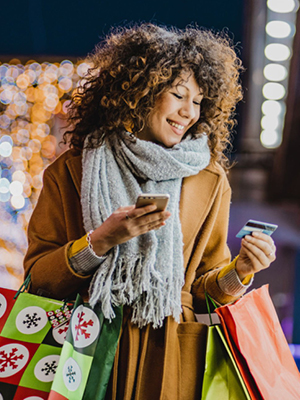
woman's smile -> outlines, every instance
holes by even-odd
[[[167,119],[167,121],[171,126],[171,127],[175,128],[174,130],[176,134],[177,130],[182,131],[185,127],[185,126],[173,121]],[[181,131],[180,134],[182,133]]]
[[[190,72],[183,72],[174,82],[172,87],[161,94],[156,103],[148,118],[148,122],[144,129],[138,135],[139,139],[150,141],[160,144],[166,147],[171,147],[179,143],[188,130],[197,122],[200,116],[200,104],[203,96],[200,88],[195,79],[194,75]]]

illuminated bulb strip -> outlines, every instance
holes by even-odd
[[[279,64],[271,63],[267,65],[266,65],[263,72],[264,72],[264,74],[265,78],[271,81],[281,81],[287,78],[288,74],[288,72],[285,66]]]
[[[281,13],[285,13],[296,12],[298,8],[298,4],[294,1],[296,0],[268,0],[267,3],[268,8],[273,11],[276,12]]]
[[[266,58],[272,61],[283,61],[288,60],[291,54],[291,51],[289,47],[283,44],[279,43],[270,43],[272,44],[268,44],[265,48],[265,54]]]
[[[292,28],[290,24],[284,21],[277,20],[273,20],[273,21],[268,22],[266,26],[266,31],[268,35],[274,38],[285,38],[290,36],[292,32]]]
[[[268,18],[265,29],[267,33],[265,50],[266,64],[263,72],[266,82],[262,88],[262,92],[265,99],[262,105],[262,114],[261,123],[262,131],[260,137],[261,144],[266,148],[273,149],[281,145],[285,113],[285,105],[284,100],[286,96],[286,92],[288,76],[289,62],[291,55],[292,43],[295,32],[295,24],[291,21],[295,18],[295,14],[299,7],[299,0],[268,0],[267,5],[269,9]]]
[[[273,148],[279,147],[282,141],[282,137],[279,132],[274,130],[275,131],[264,130],[261,132],[260,139],[261,141],[264,146],[264,147],[272,149]]]
[[[278,100],[282,99],[285,95],[286,94],[286,90],[284,86],[282,84],[271,82],[269,82],[264,85],[262,90],[263,94],[266,99],[274,100]]]
[[[270,116],[277,116],[281,114],[284,110],[285,109],[284,104],[283,102],[272,100],[267,100],[263,102],[262,106],[262,110],[263,114]]]

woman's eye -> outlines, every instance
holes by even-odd
[[[173,94],[176,98],[181,99],[184,97],[176,93],[173,93]]]
[[[202,105],[201,104],[201,102],[194,101],[194,104],[198,106]]]

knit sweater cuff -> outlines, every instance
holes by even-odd
[[[235,267],[237,258],[235,258],[226,268],[226,273],[223,272],[219,274],[218,279],[218,283],[221,290],[228,295],[233,296],[239,296],[243,295],[246,290],[252,285],[253,279],[253,275],[250,275],[241,282],[241,281],[236,271]]]
[[[72,244],[69,250],[69,255],[68,253],[70,265],[74,271],[82,275],[89,275],[100,266],[107,257],[107,255],[101,256],[97,256],[89,246],[85,236]]]

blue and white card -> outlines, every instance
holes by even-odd
[[[276,229],[277,229],[278,225],[272,224],[270,223],[253,220],[249,220],[238,233],[235,237],[242,238],[247,235],[251,235],[253,231],[254,232],[261,232],[271,236]]]

